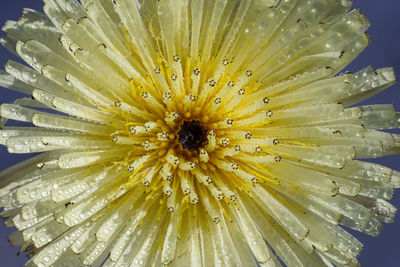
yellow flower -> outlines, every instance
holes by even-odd
[[[369,39],[365,32],[370,24],[358,10],[350,11],[351,1],[307,0],[82,0],[82,5],[75,0],[45,0],[44,15],[28,8],[18,22],[8,21],[4,27],[3,45],[26,61],[32,68],[10,60],[0,75],[0,85],[33,96],[0,106],[3,126],[10,119],[28,123],[20,127],[4,126],[0,134],[0,141],[12,153],[42,153],[1,173],[0,203],[7,225],[18,228],[9,238],[13,245],[22,245],[21,251],[32,256],[25,266],[106,266],[258,266],[280,266],[277,256],[288,266],[355,266],[362,244],[345,230],[344,226],[375,236],[380,232],[381,222],[393,221],[396,208],[386,201],[400,184],[399,173],[383,166],[355,159],[377,157],[400,152],[400,137],[379,130],[400,127],[399,118],[392,105],[353,106],[396,82],[392,68],[375,69],[368,67],[354,74],[336,75],[367,46]]]

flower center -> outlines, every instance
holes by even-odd
[[[178,141],[182,146],[185,149],[191,152],[200,148],[207,139],[206,137],[207,133],[206,129],[202,126],[198,120],[194,120],[190,121],[184,121],[179,132],[178,133],[179,137]]]

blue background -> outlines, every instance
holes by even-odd
[[[372,39],[372,42],[366,50],[346,69],[353,72],[372,64],[377,68],[391,66],[395,68],[397,74],[400,74],[400,1],[396,0],[369,0],[363,1],[359,0],[355,0],[354,8],[359,8],[366,16],[370,21],[372,25],[368,32]],[[359,258],[361,265],[367,267],[383,266],[388,267],[396,267],[400,266],[399,254],[400,252],[400,218],[396,215],[396,222],[392,224],[385,224],[379,238],[370,237],[356,232],[351,232],[364,243],[364,248]],[[7,240],[7,236],[12,230],[0,223],[0,266],[9,267],[14,267],[23,266],[27,259],[23,256],[17,256],[18,249],[11,247]],[[42,10],[43,3],[39,0],[2,0],[0,11],[0,25],[4,25],[6,19],[17,20],[21,13],[24,6],[38,10]],[[366,101],[367,104],[380,104],[389,103],[393,104],[397,103],[396,108],[400,112],[400,85],[399,83],[371,99]],[[0,147],[0,171],[28,157],[28,155],[16,155],[8,154],[4,147]],[[379,163],[400,171],[400,156],[391,156],[375,160],[375,162]],[[0,88],[1,102],[9,103],[19,96],[17,93]],[[3,66],[9,58],[15,59],[7,50],[0,46],[0,65]],[[391,202],[400,209],[400,190],[397,190],[395,196]]]

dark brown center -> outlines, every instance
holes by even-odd
[[[178,142],[182,145],[183,148],[191,152],[199,149],[207,139],[206,136],[207,136],[207,132],[205,128],[201,126],[200,122],[198,120],[195,120],[191,121],[184,121],[179,132],[178,131],[179,138]]]

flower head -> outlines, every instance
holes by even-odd
[[[6,22],[2,44],[27,62],[32,68],[10,60],[0,75],[0,85],[33,96],[0,106],[3,126],[8,119],[29,123],[23,127],[2,127],[0,141],[13,153],[42,153],[3,172],[1,176],[0,202],[7,225],[19,228],[9,239],[32,256],[26,266],[88,265],[123,266],[255,266],[280,266],[277,256],[288,266],[355,265],[363,244],[344,230],[342,225],[371,235],[378,235],[382,222],[391,222],[397,209],[385,200],[392,198],[393,188],[400,186],[400,177],[397,172],[383,166],[358,160],[400,152],[400,137],[379,130],[399,127],[399,119],[392,105],[353,106],[396,82],[392,68],[375,69],[368,67],[356,73],[337,74],[367,46],[369,39],[365,32],[370,24],[358,10],[351,10],[351,1],[232,0],[165,0],[159,1],[121,0],[105,1],[45,0],[44,14],[26,9],[18,22]]]

